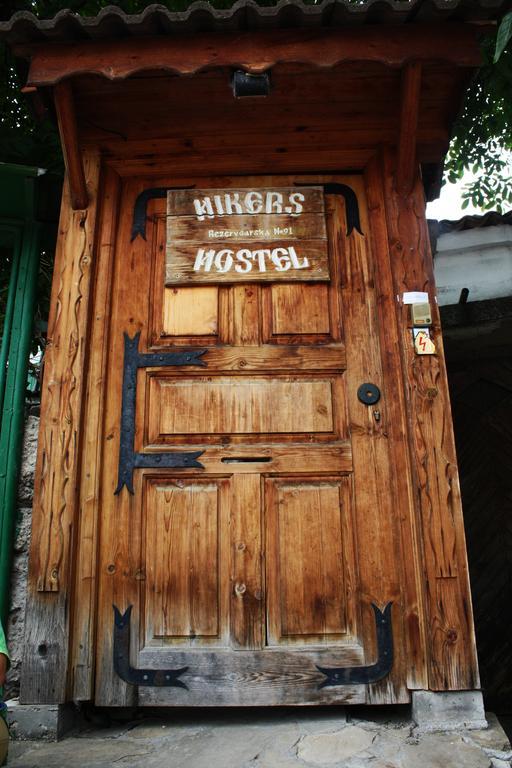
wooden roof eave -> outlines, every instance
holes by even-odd
[[[97,74],[112,80],[121,80],[138,73],[153,70],[189,75],[214,67],[239,68],[251,73],[260,73],[282,63],[297,63],[320,67],[333,67],[345,61],[375,62],[394,67],[401,67],[409,61],[443,61],[457,66],[473,68],[481,64],[480,38],[490,25],[453,23],[436,24],[412,24],[397,26],[366,26],[335,29],[295,29],[222,33],[208,33],[180,36],[145,37],[105,41],[89,41],[66,43],[36,43],[15,47],[15,54],[31,59],[27,85],[40,87],[51,86],[67,78],[85,74]]]
[[[146,37],[108,41],[90,41],[67,43],[40,43],[16,49],[15,53],[31,58],[26,90],[52,86],[74,210],[87,208],[88,200],[82,157],[80,150],[71,78],[85,74],[97,74],[113,81],[122,80],[140,72],[157,70],[189,76],[202,70],[220,67],[240,68],[252,73],[262,72],[282,63],[306,64],[315,67],[333,67],[345,61],[374,62],[403,69],[400,129],[398,152],[397,186],[404,194],[411,187],[416,154],[416,135],[421,77],[421,62],[440,61],[466,68],[475,68],[481,64],[480,38],[489,25],[452,23],[436,25],[375,26],[341,29],[300,29],[190,35],[177,37]]]

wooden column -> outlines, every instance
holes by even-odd
[[[86,209],[89,202],[83,160],[79,144],[72,86],[69,80],[57,83],[54,89],[54,97],[57,114],[60,137],[69,184],[71,206],[73,210]]]
[[[420,62],[408,62],[402,71],[401,92],[400,127],[397,170],[396,175],[396,189],[401,194],[409,194],[412,190],[416,177],[417,131],[420,101],[422,68]]]
[[[409,443],[414,485],[414,496],[421,527],[425,583],[425,611],[427,623],[426,639],[430,655],[428,675],[429,688],[433,690],[475,689],[479,687],[479,680],[462,511],[446,372],[425,208],[423,188],[418,173],[410,194],[398,194],[395,183],[396,161],[391,152],[386,152],[383,160],[384,186],[389,245],[392,266],[409,428]],[[410,318],[410,307],[402,304],[401,298],[403,291],[428,291],[433,317],[432,336],[436,346],[436,354],[432,356],[417,356],[414,351]]]
[[[370,228],[374,255],[376,288],[378,297],[378,327],[383,365],[383,381],[385,392],[391,393],[386,406],[387,416],[386,434],[389,441],[393,464],[401,470],[392,473],[389,490],[393,497],[393,510],[399,523],[401,543],[400,576],[404,617],[407,687],[411,690],[428,688],[428,661],[429,655],[425,619],[423,565],[421,547],[421,527],[415,504],[410,452],[408,442],[408,425],[405,386],[397,372],[400,367],[400,352],[401,333],[395,310],[395,292],[389,250],[385,200],[382,183],[382,169],[376,156],[365,169],[366,190],[370,220]]]
[[[65,180],[55,262],[41,407],[41,427],[38,446],[26,617],[25,648],[21,685],[21,699],[23,703],[57,703],[66,701],[68,663],[71,590],[74,563],[73,550],[76,517],[85,370],[89,320],[89,304],[91,277],[94,258],[94,241],[100,161],[96,152],[84,157],[85,178],[91,201],[88,210],[72,211],[69,177]]]
[[[118,219],[118,203],[121,179],[107,166],[103,180],[101,208],[97,229],[97,266],[94,277],[94,310],[91,319],[87,384],[84,388],[84,419],[81,464],[80,493],[78,512],[76,574],[76,599],[73,606],[72,662],[73,678],[72,697],[74,701],[90,701],[94,696],[95,646],[97,610],[96,599],[98,584],[98,569],[99,501],[102,465],[101,458],[103,446],[98,437],[102,431],[106,390],[105,383],[107,372],[108,338],[111,304],[111,288],[114,270],[115,235]]]

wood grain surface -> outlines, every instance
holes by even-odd
[[[424,597],[424,569],[421,550],[421,523],[415,503],[415,495],[410,454],[408,450],[408,416],[406,407],[405,382],[397,373],[401,368],[397,356],[402,336],[399,319],[395,310],[395,291],[386,217],[385,195],[379,158],[377,156],[367,167],[365,177],[374,252],[380,255],[375,261],[376,285],[379,297],[378,308],[378,329],[383,361],[383,380],[387,389],[393,392],[393,397],[388,400],[387,408],[389,417],[386,428],[393,464],[401,469],[391,474],[388,492],[391,496],[394,509],[399,510],[401,545],[403,556],[400,563],[400,577],[404,616],[404,639],[406,651],[406,669],[408,689],[428,689],[428,665],[429,651],[426,629]]]
[[[132,664],[145,664],[146,652],[166,652],[168,664],[177,651],[272,654],[273,646],[318,658],[317,648],[337,648],[341,660],[347,648],[358,648],[359,663],[375,661],[375,626],[370,601],[382,604],[397,592],[387,585],[384,566],[361,591],[359,574],[367,557],[374,564],[383,545],[391,573],[395,555],[392,528],[380,526],[378,537],[367,522],[362,556],[357,547],[356,520],[383,515],[375,486],[366,490],[367,460],[360,448],[357,460],[352,449],[358,440],[357,415],[369,413],[358,401],[348,408],[347,385],[355,387],[361,376],[356,360],[369,354],[364,331],[373,315],[359,314],[346,332],[348,296],[364,296],[360,286],[342,288],[348,262],[360,263],[358,274],[369,292],[361,300],[365,308],[373,295],[369,250],[356,239],[344,246],[345,214],[343,201],[330,199],[327,220],[331,281],[322,285],[235,285],[216,288],[164,288],[159,278],[165,259],[165,202],[152,202],[147,241],[133,241],[129,260],[119,258],[114,279],[105,433],[116,435],[120,406],[119,391],[122,346],[115,328],[141,328],[141,350],[151,338],[161,350],[169,337],[196,347],[207,338],[218,340],[205,352],[206,371],[152,370],[139,372],[136,417],[136,449],[145,453],[179,448],[202,449],[204,471],[136,471],[134,497],[111,495],[116,469],[116,442],[105,440],[103,505],[111,511],[102,529],[99,610],[106,628],[111,622],[111,606],[132,603]],[[256,678],[253,701],[279,702],[363,700],[361,691],[316,691],[318,680],[312,673],[292,691],[284,669],[282,682],[265,683],[267,672]],[[99,633],[96,703],[132,702],[134,693],[115,676],[110,663],[111,637],[107,631]],[[242,671],[228,694],[221,681],[205,694],[204,701],[230,704],[249,701]],[[390,701],[407,700],[400,666],[386,688]],[[260,179],[261,188],[288,188],[291,179]],[[141,187],[134,181],[125,187],[126,211]],[[169,694],[146,691],[144,701],[170,702]],[[120,227],[118,254],[126,254],[127,222]],[[351,179],[364,210],[364,187],[356,177]],[[189,302],[195,306],[186,320],[180,317]],[[144,322],[150,316],[153,330],[149,336]],[[193,684],[188,702],[197,703]],[[376,441],[373,428],[364,439]],[[211,675],[201,672],[208,688]],[[348,365],[348,338],[353,370]],[[166,298],[151,304],[158,293]]]
[[[89,701],[94,695],[95,641],[97,622],[96,597],[99,579],[98,564],[98,549],[100,518],[99,500],[102,466],[102,442],[97,439],[102,429],[106,393],[104,386],[108,361],[108,333],[114,252],[115,234],[119,213],[118,208],[120,180],[116,173],[109,169],[105,175],[102,193],[102,206],[98,223],[97,262],[92,289],[95,310],[91,321],[89,362],[86,383],[84,411],[79,504],[78,509],[75,593],[80,598],[73,601],[72,667],[73,701]]]
[[[396,175],[396,186],[399,194],[409,194],[414,184],[417,171],[416,157],[417,153],[417,130],[420,107],[421,94],[422,66],[419,61],[411,61],[406,64],[402,72],[400,119],[400,133],[398,145],[398,165]]]
[[[230,221],[237,223],[237,227],[258,228],[263,216],[280,216],[289,223],[297,223],[304,215],[323,214],[325,209],[323,188],[319,186],[278,186],[266,188],[258,185],[254,187],[243,187],[201,188],[169,190],[167,194],[167,215],[171,220],[173,227],[179,226],[175,219],[189,221],[189,217],[194,217],[199,231],[211,228],[228,228]],[[326,237],[325,222],[311,216],[308,220],[310,233],[317,238]],[[315,223],[320,229],[314,229]],[[198,213],[202,216],[199,220]]]
[[[148,407],[148,430],[150,442],[157,442],[160,436],[188,434],[209,435],[322,433],[334,431],[333,412],[333,382],[327,379],[311,379],[282,377],[269,380],[253,377],[239,376],[207,378],[175,379],[160,376],[151,378]]]
[[[156,638],[193,638],[195,647],[204,639],[218,638],[220,631],[220,586],[219,539],[226,534],[221,528],[221,517],[219,483],[226,482],[198,478],[187,482],[154,482],[146,484],[145,513],[145,555],[148,568],[146,584],[154,586],[146,594],[145,609],[147,641],[151,642]]]
[[[216,284],[260,282],[325,281],[329,279],[327,244],[321,240],[301,240],[297,242],[286,237],[269,241],[245,241],[241,243],[235,243],[228,239],[218,243],[185,241],[179,242],[170,241],[168,246],[165,283],[167,286],[189,284]]]
[[[222,69],[202,71],[192,78],[182,78],[159,73],[115,82],[89,75],[77,76],[73,83],[80,143],[99,147],[120,176],[173,177],[175,186],[204,186],[204,177],[217,174],[216,188],[224,187],[226,176],[252,173],[267,174],[270,168],[276,173],[317,172],[319,168],[336,173],[342,168],[363,169],[379,147],[385,144],[396,146],[400,136],[400,69],[372,62],[351,61],[332,68],[312,68],[302,64],[280,63],[272,69],[272,91],[264,102],[264,109],[255,109],[251,99],[234,99],[228,84],[229,75]],[[471,73],[467,68],[430,59],[422,61],[423,76],[416,137],[418,160],[423,163],[439,163],[448,146],[450,126]],[[435,34],[446,31],[442,25]],[[208,120],[203,106],[208,105]]]
[[[298,187],[292,188],[257,188],[168,190],[167,197],[166,285],[203,283],[260,282],[325,280],[329,278],[323,191],[321,187]]]
[[[71,202],[69,181],[65,182],[56,254],[42,392],[41,419],[38,447],[31,542],[21,700],[26,703],[56,703],[65,701],[68,694],[68,668],[71,603],[73,592],[74,551],[77,511],[77,489],[81,459],[81,445],[83,430],[83,400],[85,389],[85,365],[88,352],[89,316],[88,306],[95,257],[94,244],[100,175],[99,155],[89,152],[84,157],[86,182],[91,199],[86,211],[73,211]]]
[[[401,347],[409,428],[409,437],[417,504],[422,524],[422,556],[426,571],[425,591],[429,664],[429,687],[434,690],[478,689],[479,681],[463,520],[448,389],[438,308],[435,299],[435,287],[423,192],[418,177],[410,195],[400,195],[393,190],[395,160],[389,152],[384,161],[384,184],[390,247],[394,268],[395,295],[400,296],[406,290],[428,291],[433,317],[432,334],[438,351],[435,356],[422,357],[415,355],[412,344],[408,307],[399,304],[397,309],[401,333]]]
[[[462,515],[443,351],[418,163],[438,164],[446,150],[459,98],[481,57],[479,40],[486,25],[453,22],[404,26],[266,30],[105,41],[43,42],[18,51],[31,58],[28,86],[53,86],[67,166],[46,353],[29,578],[26,642],[21,695],[23,702],[91,701],[100,706],[261,706],[409,702],[411,689],[458,690],[479,687]],[[157,465],[133,470],[133,495],[125,487],[116,496],[122,430],[124,334],[138,334],[141,353],[202,349],[206,368],[139,368],[136,380],[133,449]],[[377,657],[374,606],[390,603],[395,657],[390,675],[375,685],[320,687],[324,678],[315,666],[372,665]],[[130,612],[130,664],[154,669],[187,666],[185,689],[134,688],[116,673],[113,663],[113,605]],[[421,358],[414,354],[409,317],[399,298],[405,290],[429,292],[437,355]],[[256,73],[272,69],[272,89],[262,101],[234,98],[229,83],[233,67]],[[174,190],[168,197],[148,201],[144,237],[132,238],[134,206],[140,194],[154,187]],[[157,467],[158,453],[200,451],[202,468],[182,470]],[[357,199],[359,227],[344,199],[326,184],[348,184]],[[380,401],[369,406],[357,397],[361,384],[378,386]]]
[[[276,649],[259,651],[239,650],[195,653],[163,650],[144,651],[141,655],[141,662],[155,668],[167,668],[170,664],[189,665],[189,672],[182,677],[188,687],[187,691],[174,688],[160,689],[140,687],[139,704],[146,706],[198,706],[202,707],[221,706],[258,706],[344,704],[365,704],[365,686],[359,685],[319,689],[323,677],[316,666],[347,665],[362,665],[361,650],[353,646],[339,646],[334,650],[328,651],[317,649],[305,652]]]
[[[65,595],[73,610],[70,664],[56,672],[58,701],[71,689],[76,699],[92,698],[99,705],[266,705],[320,703],[405,703],[412,688],[457,689],[477,684],[463,535],[449,418],[445,409],[445,375],[440,356],[419,361],[411,350],[408,318],[396,305],[395,294],[432,285],[419,193],[406,198],[395,193],[392,161],[388,156],[384,165],[375,159],[363,176],[309,178],[317,185],[336,180],[351,186],[357,196],[362,233],[346,234],[345,202],[340,196],[326,195],[326,224],[330,280],[324,283],[164,287],[166,224],[165,200],[152,201],[148,210],[147,239],[131,240],[131,210],[147,179],[120,180],[108,170],[96,244],[102,257],[92,283],[91,351],[87,378],[81,383],[88,426],[81,434],[74,473],[80,488],[80,507],[69,497],[63,513],[76,536],[75,599],[68,582],[45,577],[55,591],[40,592],[41,598]],[[207,369],[139,369],[137,383],[134,450],[149,455],[164,451],[199,450],[203,470],[135,469],[133,496],[125,490],[114,496],[118,469],[123,368],[123,334],[140,332],[139,350],[170,350],[176,345],[206,349]],[[323,688],[315,665],[374,664],[377,652],[373,603],[380,607],[391,600],[395,660],[389,677],[370,686]],[[113,604],[123,611],[131,604],[131,664],[140,667],[189,666],[187,690],[135,688],[118,677],[112,665]],[[227,188],[301,187],[301,177],[225,179]],[[42,526],[34,563],[54,563],[59,539],[46,537]],[[363,382],[375,383],[382,391],[379,403],[369,407],[358,399],[358,389]],[[69,618],[64,614],[54,650],[56,659],[66,644]],[[45,679],[36,664],[32,700],[40,700]],[[39,606],[34,623],[52,627]]]
[[[83,159],[79,143],[77,122],[72,85],[68,80],[55,85],[54,95],[59,131],[70,192],[71,205],[74,211],[87,208],[89,201],[89,197],[87,189]]]
[[[211,66],[238,68],[254,73],[266,71],[279,62],[300,62],[327,68],[346,61],[370,61],[398,67],[412,58],[445,60],[457,65],[478,67],[482,62],[479,42],[482,26],[451,22],[448,28],[433,24],[414,25],[407,29],[399,25],[382,28],[376,25],[352,26],[346,29],[293,29],[240,31],[213,36],[209,33],[197,33],[192,37],[141,37],[134,40],[128,39],[50,44],[46,43],[17,46],[17,53],[32,56],[27,85],[52,85],[67,77],[85,72],[100,74],[111,80],[123,79],[137,72],[155,70],[165,70],[183,74],[190,74]],[[433,35],[436,41],[435,53],[431,50]]]

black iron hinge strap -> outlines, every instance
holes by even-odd
[[[387,676],[392,669],[394,656],[391,617],[392,602],[389,602],[382,612],[376,605],[372,604],[375,616],[377,643],[377,660],[373,665],[357,667],[338,667],[328,668],[317,666],[319,670],[326,678],[319,687],[375,683]]]
[[[337,182],[330,182],[323,185],[324,193],[331,195],[338,195],[343,197],[345,201],[347,225],[347,237],[351,234],[354,229],[362,235],[358,202],[357,197],[353,189],[348,185]],[[146,233],[147,206],[150,199],[165,198],[168,192],[172,188],[150,188],[140,193],[136,200],[134,208],[131,237],[131,241],[135,240],[139,234],[145,241]],[[191,186],[176,189],[194,189]],[[299,186],[314,186],[303,183]]]
[[[391,673],[394,657],[391,618],[392,603],[390,601],[382,611],[373,603],[372,607],[375,615],[377,642],[377,660],[373,665],[354,667],[337,667],[329,668],[317,666],[317,668],[326,679],[320,684],[319,688],[331,686],[369,684],[376,683]],[[114,605],[114,634],[113,657],[115,670],[122,679],[133,685],[151,686],[188,687],[177,678],[185,673],[190,667],[157,670],[149,669],[137,669],[130,666],[130,619],[132,607],[131,604],[122,616]]]
[[[139,235],[146,241],[146,231],[147,209],[148,202],[152,199],[166,198],[170,188],[151,188],[143,191],[137,196],[134,208],[131,236],[132,243]],[[185,187],[178,187],[173,189],[193,189],[193,186],[187,186]]]
[[[126,682],[132,685],[167,687],[177,687],[188,689],[187,685],[178,678],[188,670],[187,666],[182,668],[165,670],[139,669],[130,666],[130,621],[132,606],[130,605],[123,615],[114,604],[114,629],[113,662],[116,673]]]
[[[197,459],[204,451],[183,452],[139,453],[134,450],[135,432],[137,369],[146,367],[203,366],[208,365],[200,357],[206,353],[207,349],[182,350],[165,353],[139,353],[138,348],[140,331],[132,338],[124,332],[124,363],[123,376],[118,477],[118,483],[114,493],[118,495],[125,485],[130,493],[134,494],[133,483],[133,471],[137,468],[205,468]]]
[[[322,184],[306,184],[297,182],[296,186],[322,186],[325,195],[335,195],[343,197],[345,203],[346,221],[347,229],[346,236],[350,236],[354,229],[362,235],[360,219],[359,206],[357,196],[353,189],[348,185],[337,182],[330,182]]]

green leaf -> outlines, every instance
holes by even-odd
[[[512,36],[512,11],[505,15],[500,24],[497,35],[495,52],[493,62],[496,64],[500,59],[506,47]]]

